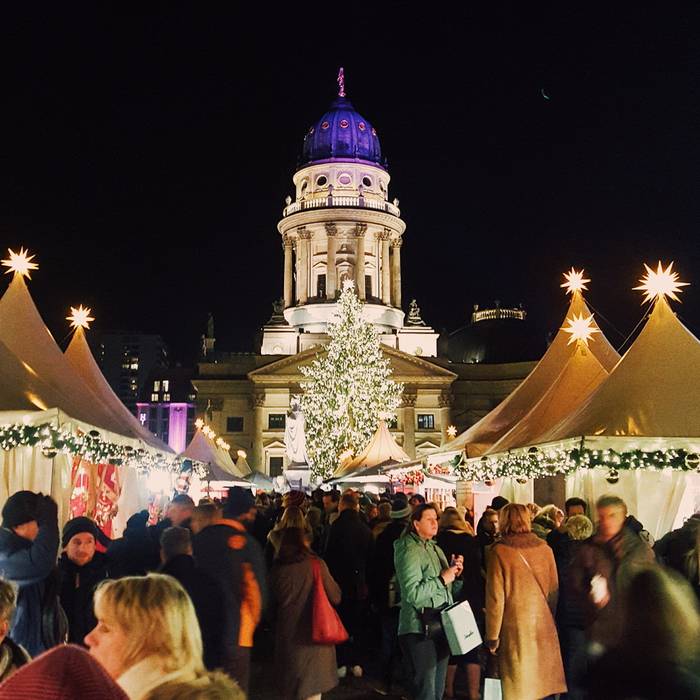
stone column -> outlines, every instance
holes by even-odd
[[[303,227],[299,227],[297,234],[297,299],[299,304],[302,305],[306,303],[308,298],[309,254],[309,241],[312,234]]]
[[[402,407],[403,431],[404,435],[403,446],[404,451],[413,459],[416,455],[415,434],[415,406],[417,395],[415,391],[404,389],[402,397]]]
[[[442,439],[440,444],[444,444],[448,441],[447,430],[450,424],[450,409],[452,401],[452,397],[449,389],[443,389],[438,399],[440,426]]]
[[[332,300],[335,298],[337,285],[336,272],[336,244],[337,228],[335,223],[328,223],[325,225],[327,237],[327,259],[326,282],[326,295],[327,299]]]
[[[250,399],[250,403],[253,413],[253,421],[251,433],[251,457],[250,464],[253,469],[257,469],[266,474],[266,466],[264,462],[263,442],[264,416],[263,408],[265,401],[265,394],[263,390],[255,389]]]
[[[400,252],[403,238],[399,237],[391,242],[392,255],[391,278],[392,276],[391,293],[391,302],[394,307],[401,308],[402,304],[401,295],[401,263]]]
[[[383,232],[377,235],[380,242],[381,250],[381,295],[382,303],[386,305],[391,305],[391,285],[390,262],[390,230],[385,228]]]
[[[355,229],[356,247],[355,282],[359,300],[365,300],[366,296],[365,291],[365,233],[367,228],[367,224],[357,224]]]
[[[293,304],[293,270],[292,266],[293,248],[293,240],[289,235],[285,235],[283,240],[284,254],[284,307],[289,309]]]

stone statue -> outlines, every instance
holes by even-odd
[[[213,313],[209,311],[207,322],[207,338],[214,338],[214,320]]]
[[[299,465],[307,465],[308,463],[305,440],[305,419],[301,406],[300,397],[297,395],[292,395],[290,403],[290,408],[286,415],[285,430],[285,437],[284,439],[288,461],[288,468],[293,468]]]
[[[426,325],[421,316],[420,308],[417,304],[416,299],[412,299],[409,306],[408,317],[406,324],[408,326],[424,326]]]

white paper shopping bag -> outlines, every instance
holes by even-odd
[[[494,678],[485,678],[484,693],[484,700],[502,700],[502,692],[500,679]]]
[[[441,613],[442,624],[452,655],[463,655],[482,644],[482,639],[473,612],[467,600],[446,607]]]

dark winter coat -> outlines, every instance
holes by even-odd
[[[394,553],[394,543],[405,531],[407,524],[407,520],[392,520],[377,537],[375,541],[368,576],[368,583],[372,600],[376,608],[381,612],[387,612],[389,608],[389,587],[391,579],[395,576]]]
[[[25,649],[11,640],[10,636],[5,638],[0,645],[0,684],[8,678],[19,668],[28,663],[31,659]]]
[[[355,600],[363,600],[368,597],[367,570],[373,547],[373,539],[370,528],[362,521],[358,512],[352,509],[345,509],[338,516],[331,526],[325,553],[325,559],[331,574],[340,587],[342,592],[344,601]]]
[[[70,560],[64,552],[61,556],[58,565],[61,578],[60,591],[60,601],[68,619],[69,631],[68,641],[75,644],[84,645],[84,638],[97,624],[93,608],[93,600],[95,587],[102,581],[110,577],[107,556],[97,551],[92,560],[83,566],[79,566]]]
[[[32,657],[64,641],[65,629],[65,616],[58,601],[58,576],[56,570],[56,561],[59,544],[56,504],[47,498],[41,502],[38,516],[39,532],[34,542],[19,536],[9,529],[0,528],[0,575],[18,586],[17,605],[9,634],[14,641],[23,646]]]
[[[559,595],[556,614],[558,629],[566,628],[584,629],[586,619],[584,606],[582,606],[580,598],[573,586],[571,569],[572,563],[575,559],[578,551],[585,542],[581,540],[573,540],[565,533],[557,533],[558,535],[554,540],[553,550],[559,581]]]
[[[300,562],[286,565],[275,564],[271,574],[271,587],[276,605],[275,654],[275,672],[278,679],[279,696],[293,700],[303,700],[317,694],[328,692],[338,684],[335,646],[314,644],[311,639],[312,598],[313,580],[312,561],[316,557],[308,557]],[[340,589],[329,573],[325,563],[321,561],[320,572],[326,594],[332,604],[337,605],[341,598]]]
[[[608,648],[613,646],[617,643],[623,619],[620,600],[622,592],[640,569],[654,561],[654,554],[650,547],[626,526],[617,535],[607,542],[600,541],[596,535],[584,541],[571,565],[570,581],[572,589],[585,613],[587,631],[590,638]],[[611,602],[599,610],[593,603],[590,595],[592,578],[597,574],[606,579]]]
[[[468,601],[473,612],[478,625],[483,630],[484,621],[485,593],[485,579],[482,574],[481,549],[476,538],[467,532],[451,530],[443,530],[438,533],[436,540],[449,562],[453,555],[461,555],[464,560],[464,567],[461,579],[463,583],[461,591],[457,599]]]
[[[687,563],[688,556],[693,552],[698,553],[696,549],[700,544],[700,513],[690,517],[681,528],[671,531],[655,543],[654,550],[657,557],[665,564],[687,578],[689,573]],[[700,581],[696,580],[690,581],[700,598]]]
[[[224,630],[224,619],[223,612],[225,604],[223,591],[219,583],[197,566],[193,557],[184,554],[173,557],[161,567],[161,573],[169,575],[179,581],[192,600],[199,623],[203,641],[205,666],[211,670],[216,668],[221,664],[218,655],[218,651],[222,643]]]
[[[222,610],[223,634],[223,644],[229,652],[239,646],[249,648],[253,646],[253,635],[262,615],[267,596],[266,577],[263,553],[257,541],[246,530],[242,523],[235,520],[221,519],[201,531],[193,538],[194,558],[197,566],[219,584],[224,596],[224,604]]]
[[[112,541],[107,551],[110,561],[112,574],[116,578],[127,576],[141,576],[152,570],[153,554],[153,542],[147,527],[148,511],[142,511],[131,516],[127,522],[127,526],[121,538]]]

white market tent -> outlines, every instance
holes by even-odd
[[[581,495],[591,503],[604,493],[616,493],[626,501],[630,509],[656,538],[672,528],[689,484],[698,480],[698,474],[687,468],[671,468],[669,459],[682,450],[694,466],[700,449],[700,342],[675,316],[664,296],[660,294],[641,333],[606,379],[602,382],[566,416],[522,450],[488,456],[490,464],[521,458],[526,453],[541,455],[554,466],[564,464],[571,454],[585,454],[591,466],[576,469],[567,476],[567,495]]]
[[[351,476],[357,472],[412,461],[407,453],[397,444],[384,420],[380,420],[377,429],[369,442],[361,452],[354,458],[341,464],[333,475],[333,480],[351,481]]]
[[[15,271],[12,281],[0,301],[0,429],[23,425],[22,430],[34,429],[38,426],[46,426],[46,440],[52,429],[66,435],[87,434],[97,430],[100,440],[119,447],[130,448],[135,455],[139,449],[152,454],[170,451],[161,444],[155,445],[135,426],[112,407],[107,406],[79,374],[61,351],[36,309],[21,272]],[[27,489],[52,494],[59,506],[59,521],[65,521],[69,516],[69,504],[72,488],[71,479],[73,455],[62,451],[55,452],[40,444],[22,444],[0,451],[0,503],[17,490]]]
[[[231,458],[229,451],[218,445],[199,428],[195,433],[190,443],[180,456],[181,460],[187,459],[207,465],[208,474],[201,480],[218,482],[229,481],[242,481],[245,475],[238,469]]]
[[[512,393],[479,421],[455,438],[438,449],[430,453],[429,460],[431,464],[444,462],[463,452],[469,457],[475,457],[483,454],[521,420],[544,396],[560,375],[576,351],[576,346],[569,344],[569,338],[562,325],[560,329],[544,355],[532,371]],[[589,350],[607,372],[619,361],[619,356],[601,331],[595,334],[590,343]],[[577,316],[589,317],[591,313],[580,291],[575,289],[565,318],[571,319]],[[598,328],[594,321],[593,326]]]

